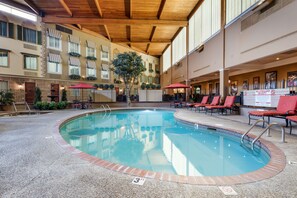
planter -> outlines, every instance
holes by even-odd
[[[80,75],[72,74],[68,76],[70,77],[69,78],[72,80],[78,80],[82,77]]]

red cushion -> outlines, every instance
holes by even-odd
[[[280,96],[279,103],[278,101],[277,111],[285,112],[292,111],[296,110],[297,108],[297,96]]]
[[[286,119],[293,121],[293,122],[297,122],[297,116],[289,116],[285,118],[288,118]]]

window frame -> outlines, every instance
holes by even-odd
[[[109,52],[103,51],[101,49],[101,60],[105,61],[109,61]],[[105,58],[103,57],[103,53],[107,53],[107,58]]]
[[[24,66],[23,68],[26,70],[37,71],[38,69],[38,56],[36,55],[27,54],[23,54],[24,58],[23,56]],[[27,66],[26,62],[26,58],[30,58],[28,57],[32,58],[36,58],[36,68],[32,69],[33,68],[28,68],[25,66]]]
[[[9,30],[8,26],[8,22],[4,21],[0,21],[0,25],[1,24],[3,23],[5,27],[6,25],[6,35],[4,35],[0,34],[1,38],[2,37],[6,37],[7,39],[8,35],[8,28]],[[0,33],[5,32],[3,31],[2,30],[2,24],[0,27],[1,32],[0,30]]]
[[[47,48],[50,49],[61,51],[62,51],[62,39],[60,38],[61,39],[47,35]],[[53,38],[59,40],[59,47],[58,48],[56,47],[50,46],[50,39]]]
[[[86,47],[86,57],[95,57],[96,59],[96,48]],[[87,49],[93,49],[94,51],[94,56],[92,56],[89,54],[89,50]]]
[[[70,76],[71,75],[80,75],[81,77],[81,67],[76,65],[70,65],[69,63],[69,72],[68,70]],[[71,73],[71,69],[74,69],[72,67],[78,68],[78,72],[79,70],[78,74],[74,73]]]
[[[62,74],[62,64],[61,63],[48,61],[47,64],[47,73],[54,74]],[[49,68],[50,65],[49,65],[51,62],[52,64],[55,63],[56,65],[56,67],[60,68],[58,70],[60,71],[56,72],[52,72],[52,70],[50,73]]]
[[[71,52],[80,54],[81,50],[80,45],[79,43],[75,43],[75,42],[68,41],[68,53],[72,53]],[[78,45],[78,52],[76,51],[71,51],[71,45],[74,45],[72,44]]]
[[[1,65],[1,61],[0,63],[0,67],[8,68],[9,66],[9,62],[10,64],[9,59],[10,55],[9,51],[5,50],[0,50],[0,58],[1,56],[2,58],[1,53],[7,53],[7,65]]]

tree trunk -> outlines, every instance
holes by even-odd
[[[126,85],[126,95],[127,107],[130,107],[131,106],[130,93],[130,87],[127,83]]]

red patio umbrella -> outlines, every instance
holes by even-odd
[[[175,84],[171,84],[165,87],[165,89],[170,89],[185,88],[190,88],[190,86],[184,84],[178,83],[173,83]]]
[[[85,83],[81,83],[71,86],[68,87],[71,89],[95,89],[97,88],[93,86]],[[82,101],[83,99],[83,90],[82,92]]]

